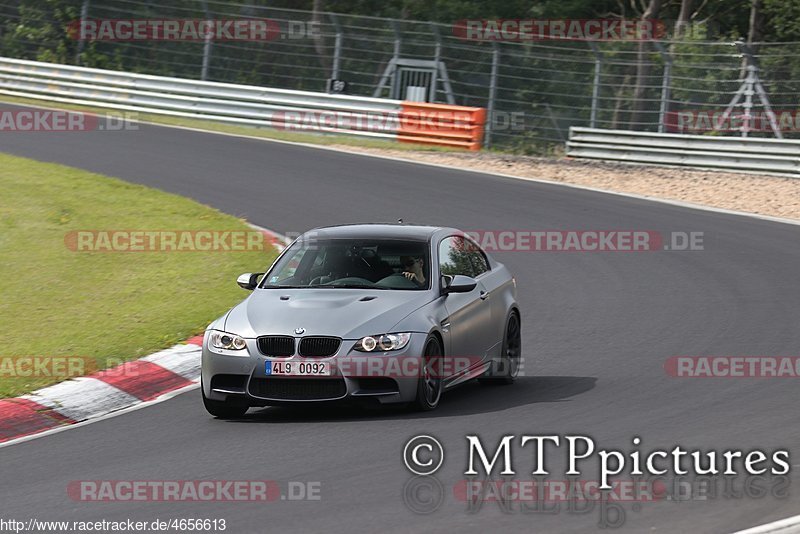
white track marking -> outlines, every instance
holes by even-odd
[[[800,515],[777,521],[745,530],[738,531],[732,534],[796,534],[800,533]]]

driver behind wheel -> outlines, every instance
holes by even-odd
[[[403,256],[400,258],[403,271],[402,273],[405,278],[414,282],[421,286],[426,284],[423,268],[423,260],[421,257]]]

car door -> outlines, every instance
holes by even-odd
[[[491,310],[491,320],[485,324],[486,330],[482,332],[486,337],[482,342],[488,349],[490,356],[495,357],[500,355],[508,310],[503,293],[507,288],[508,278],[505,273],[492,270],[488,258],[483,250],[473,241],[467,238],[467,249],[473,270],[475,279],[479,281],[483,291],[481,295],[484,301],[488,303]]]
[[[447,366],[451,369],[459,370],[464,368],[464,358],[468,358],[471,365],[484,360],[489,346],[487,342],[491,325],[491,305],[485,297],[486,289],[479,280],[476,288],[467,293],[452,293],[445,296],[444,305],[449,315],[443,323],[449,323],[449,349],[446,354],[456,359],[453,366]],[[463,275],[474,277],[475,271],[469,255],[470,244],[461,236],[450,236],[441,241],[438,248],[439,275]]]

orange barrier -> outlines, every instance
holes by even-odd
[[[482,108],[413,102],[401,102],[400,123],[397,136],[400,142],[416,143],[463,148],[476,151],[481,149],[486,117],[486,109]]]

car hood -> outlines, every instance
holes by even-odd
[[[411,291],[344,289],[300,289],[291,290],[267,289],[256,291],[247,299],[231,310],[225,322],[225,330],[246,337],[255,337],[263,335],[286,335],[297,336],[295,329],[304,328],[303,336],[333,336],[348,339],[355,339],[365,336],[391,332],[391,328],[408,315],[432,300],[429,291]]]

